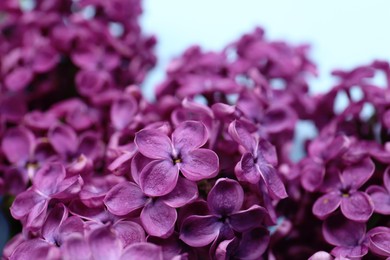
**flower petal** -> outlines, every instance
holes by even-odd
[[[80,260],[91,259],[91,251],[89,246],[85,238],[80,234],[76,233],[64,241],[60,248],[62,252],[62,256],[64,260]]]
[[[312,210],[314,215],[321,219],[323,219],[330,215],[333,212],[340,206],[341,202],[341,195],[336,192],[331,192],[333,193],[328,193],[317,199],[313,206]]]
[[[189,153],[182,155],[182,162],[180,165],[180,169],[185,177],[190,180],[195,181],[211,178],[215,177],[218,173],[219,169],[219,159],[217,155],[214,151],[208,149],[204,149],[200,148],[189,152]]]
[[[325,173],[325,167],[321,164],[315,162],[311,160],[310,160],[306,162],[303,166],[301,178],[301,183],[304,188],[308,191],[313,192],[317,190],[321,185],[324,179]]]
[[[33,182],[34,187],[41,192],[46,195],[49,196],[57,192],[58,189],[60,185],[64,180],[66,175],[66,173],[65,169],[63,165],[59,163],[51,163],[45,165],[37,171],[37,172],[34,177]]]
[[[390,195],[386,189],[381,186],[373,185],[369,187],[368,187],[366,191],[366,193],[370,196],[372,201],[374,205],[374,211],[381,214],[390,215]]]
[[[257,205],[253,205],[253,206],[246,210],[240,211],[234,213],[229,216],[229,222],[232,228],[236,231],[241,232],[245,232],[250,230],[256,227],[259,227],[263,225],[263,220],[267,215],[267,211],[262,207]]]
[[[273,166],[269,164],[264,161],[259,156],[258,161],[258,166],[259,170],[261,173],[260,175],[264,181],[269,192],[271,197],[275,199],[283,199],[287,197],[288,196],[283,183],[281,179],[278,175],[277,172]]]
[[[190,151],[198,148],[204,145],[207,141],[209,136],[206,128],[203,123],[196,121],[185,121],[176,128],[172,134],[172,142],[174,147],[178,152],[183,151]]]
[[[143,242],[145,241],[145,232],[143,228],[138,224],[134,222],[130,221],[117,221],[112,227],[112,228],[122,242],[124,248],[125,248],[129,245],[136,243]]]
[[[24,128],[12,128],[5,132],[1,145],[1,149],[8,160],[9,161],[14,164],[24,164],[28,160],[33,148],[34,142],[34,135],[28,129]]]
[[[176,186],[179,174],[179,170],[177,166],[173,165],[170,161],[164,160],[162,161],[156,160],[151,162],[144,168],[140,174],[139,179],[140,186],[144,193],[149,196],[162,196],[167,194],[171,192]]]
[[[38,205],[44,205],[46,199],[31,189],[21,193],[17,196],[16,197],[10,209],[12,216],[16,219],[20,219],[29,214],[34,207]]]
[[[111,121],[116,130],[121,130],[123,129],[131,123],[134,118],[134,116],[136,113],[138,108],[136,100],[131,96],[127,95],[117,100],[115,100],[111,107],[110,114]]]
[[[250,152],[253,153],[255,152],[256,142],[255,138],[253,137],[240,121],[233,121],[229,126],[228,130],[231,137],[238,143],[243,146],[246,150],[246,152]]]
[[[244,192],[241,186],[237,181],[230,179],[224,178],[220,178],[216,183],[209,193],[207,199],[208,205],[211,212],[218,215],[225,216],[229,215],[240,210],[244,200]]]
[[[161,247],[153,244],[144,242],[145,243],[137,243],[132,245],[125,249],[120,259],[121,260],[141,260],[148,259],[163,260],[163,253]]]
[[[370,198],[367,194],[363,192],[358,191],[349,195],[349,197],[343,197],[341,203],[341,211],[345,217],[349,218],[348,219],[360,222],[366,222],[374,212],[374,208],[373,203]]]
[[[356,189],[360,188],[372,175],[374,173],[375,167],[375,166],[372,160],[368,158],[367,158],[354,165],[349,167],[344,170],[342,175],[342,179],[345,185],[349,186]]]
[[[183,206],[191,202],[197,198],[198,196],[198,188],[195,182],[185,179],[187,178],[179,177],[176,186],[173,191],[161,198],[164,202],[166,204],[171,207],[178,208]]]
[[[93,259],[98,260],[119,259],[123,246],[121,242],[113,232],[107,226],[103,226],[96,229],[91,232],[88,238],[89,245],[92,253]]]
[[[219,232],[223,225],[221,221],[220,223],[217,218],[213,216],[191,216],[186,218],[183,223],[180,230],[180,239],[190,246],[196,247],[200,247],[208,245],[215,240],[219,236]]]
[[[152,159],[167,159],[171,160],[172,150],[172,144],[168,136],[161,132],[157,130],[148,129],[146,130],[142,130],[137,133],[135,137],[134,141],[138,148],[140,153],[144,154],[143,155]]]
[[[129,213],[142,207],[145,205],[147,199],[144,195],[140,188],[136,184],[129,182],[123,182],[114,186],[106,195],[104,199],[104,203],[110,212],[115,215],[121,216],[129,214]]]
[[[366,229],[366,224],[352,221],[347,219],[340,214],[336,214],[331,216],[324,221],[322,229],[322,232],[325,239],[329,244],[336,246],[350,247],[350,246],[354,247],[360,243],[365,235]]]
[[[235,168],[235,172],[238,179],[238,180],[243,181],[249,182],[253,184],[255,184],[259,182],[260,178],[260,174],[256,166],[255,162],[255,158],[254,158],[252,153],[244,153],[240,161]]]
[[[244,233],[243,234],[239,246],[235,255],[239,259],[259,259],[266,250],[269,244],[270,237],[269,233],[266,229],[262,228],[256,228]]]
[[[381,232],[374,234],[370,236],[370,247],[371,251],[378,255],[390,257],[390,233],[389,231],[387,232]]]
[[[66,207],[61,203],[58,203],[50,212],[47,217],[43,226],[42,227],[42,235],[45,240],[53,244],[57,243],[58,237],[57,230],[63,222],[68,216],[68,211]]]
[[[175,223],[177,218],[177,214],[176,209],[172,208],[168,206],[160,200],[157,200],[147,204],[142,211],[140,217],[144,228],[147,233],[152,236],[163,237],[163,238],[167,237],[171,235],[174,229]]]
[[[61,155],[65,155],[65,156],[73,154],[77,149],[78,143],[78,139],[76,134],[73,129],[66,125],[56,125],[49,130],[48,135],[50,142],[56,151]]]

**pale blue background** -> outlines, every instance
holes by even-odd
[[[142,23],[147,32],[156,34],[159,40],[157,51],[159,59],[159,64],[146,83],[146,92],[148,97],[153,97],[153,86],[164,77],[163,70],[171,58],[180,54],[187,46],[197,43],[209,50],[220,50],[224,46],[244,33],[252,30],[256,25],[260,25],[266,29],[266,33],[270,39],[285,39],[295,44],[304,42],[312,44],[312,57],[318,65],[320,74],[319,78],[312,80],[312,90],[316,92],[328,89],[333,82],[328,73],[335,68],[351,68],[356,65],[370,62],[373,58],[390,59],[390,0],[328,0],[324,1],[306,0],[164,0],[145,0],[144,5],[145,14],[142,19]]]

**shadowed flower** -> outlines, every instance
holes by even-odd
[[[367,158],[359,163],[348,167],[344,170],[342,174],[335,173],[334,179],[329,189],[328,193],[317,199],[317,200],[313,206],[313,214],[320,218],[324,219],[333,212],[340,206],[342,214],[348,219],[360,222],[364,222],[368,220],[374,211],[374,206],[370,197],[364,192],[357,190],[373,175],[375,168],[375,166],[371,159]]]
[[[263,207],[255,205],[245,210],[240,210],[242,206],[244,198],[244,191],[237,181],[225,178],[226,179],[219,179],[209,193],[207,199],[208,206],[211,214],[203,216],[195,215],[190,216],[185,219],[181,226],[180,233],[180,239],[190,246],[197,247],[205,246],[211,243],[217,239],[226,240],[234,238],[234,231],[239,232],[245,232],[257,227],[261,227],[263,219],[266,217],[267,213]]]

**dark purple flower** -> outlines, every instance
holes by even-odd
[[[245,210],[240,210],[242,206],[244,198],[244,191],[237,181],[229,179],[219,179],[209,193],[207,199],[208,206],[211,214],[203,216],[195,215],[187,217],[181,225],[180,234],[180,239],[190,246],[197,247],[206,246],[218,238],[225,240],[234,238],[233,231],[240,232],[245,232],[257,227],[261,227],[263,219],[267,214],[266,210],[261,206],[255,205]]]
[[[139,184],[144,193],[150,196],[160,196],[165,195],[172,191],[175,187],[179,176],[179,171],[188,179],[194,181],[215,177],[217,175],[219,168],[218,156],[212,150],[201,148],[207,141],[208,137],[208,133],[206,128],[201,122],[191,121],[186,121],[178,126],[172,134],[171,139],[166,135],[160,131],[148,129],[141,131],[136,134],[135,141],[140,153],[153,160],[143,169],[139,176]]]
[[[368,245],[366,239],[366,228],[365,223],[360,223],[349,220],[345,218],[341,215],[334,215],[325,220],[323,224],[322,231],[324,237],[327,242],[336,247],[330,252],[337,257],[356,258],[362,257],[367,254],[368,250]]]
[[[329,187],[328,192],[317,200],[313,206],[313,214],[320,218],[324,219],[333,212],[340,206],[344,216],[351,220],[360,222],[364,222],[368,220],[374,211],[374,206],[370,197],[364,192],[357,190],[373,175],[375,168],[375,166],[371,159],[367,158],[359,163],[348,167],[344,170],[342,174],[335,173],[334,179],[332,183]]]
[[[274,198],[282,199],[288,197],[283,183],[277,173],[274,167],[277,162],[276,152],[274,147],[270,143],[265,140],[258,141],[256,138],[249,133],[240,121],[233,121],[229,127],[229,133],[235,141],[244,147],[245,151],[240,161],[237,165],[235,170],[237,178],[240,180],[256,184],[260,181],[264,182],[271,196]]]

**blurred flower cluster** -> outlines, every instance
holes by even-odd
[[[198,46],[190,47],[179,57],[172,60],[167,68],[165,80],[156,86],[156,102],[150,102],[143,97],[141,90],[143,80],[156,61],[153,50],[156,40],[143,34],[137,21],[142,10],[140,0],[39,0],[31,1],[5,0],[0,2],[0,191],[3,209],[8,215],[8,221],[19,232],[9,240],[2,253],[4,259],[309,259],[369,259],[390,257],[390,85],[390,67],[387,62],[377,61],[350,71],[333,71],[338,83],[327,93],[314,95],[309,92],[309,80],[316,75],[316,67],[308,57],[308,46],[268,40],[260,27],[243,36],[218,52],[204,51]],[[301,122],[313,123],[318,133],[314,138],[297,143],[297,133]],[[345,97],[344,107],[339,108],[339,97]],[[297,146],[301,146],[304,153],[298,156]],[[386,78],[379,84],[377,77]]]

